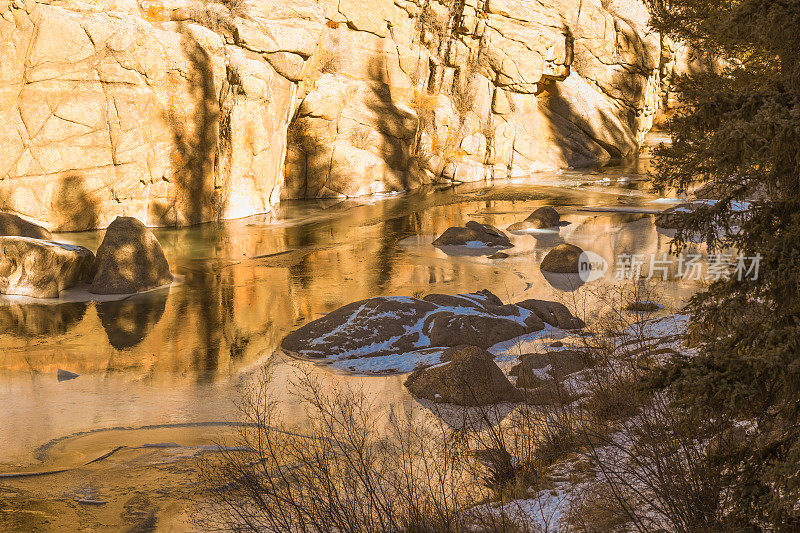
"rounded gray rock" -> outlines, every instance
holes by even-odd
[[[111,223],[97,252],[93,270],[93,280],[89,291],[95,294],[129,294],[145,291],[171,283],[173,279],[168,263],[159,242],[151,231],[139,220],[129,217],[118,217]]]
[[[542,207],[537,209],[527,218],[524,221],[513,224],[507,228],[510,231],[519,231],[554,228],[558,227],[560,223],[560,217],[557,211],[551,207]]]
[[[580,272],[580,258],[583,251],[580,247],[570,244],[562,244],[552,249],[543,259],[540,267],[542,271],[557,273],[574,273],[576,274]]]

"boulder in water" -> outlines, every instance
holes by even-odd
[[[557,228],[560,223],[560,217],[557,211],[551,207],[542,207],[537,209],[527,218],[524,221],[513,224],[507,228],[510,231],[521,231]]]
[[[542,329],[542,324],[535,318],[521,321],[509,320],[508,316],[518,316],[518,309],[512,310],[513,306],[509,306],[508,314],[486,315],[473,315],[447,311],[439,313],[430,321],[427,334],[433,346],[454,346],[465,343],[469,343],[482,348],[488,348],[496,344],[522,335],[528,332]]]
[[[571,273],[578,274],[580,271],[580,259],[583,251],[580,247],[566,243],[557,246],[548,252],[542,261],[540,267],[542,271],[557,273]]]
[[[695,211],[702,204],[698,202],[699,203],[684,203],[676,205],[665,210],[656,216],[655,223],[657,227],[669,229],[677,229],[679,226],[678,221],[678,217],[682,214],[690,213]]]
[[[129,294],[145,291],[168,284],[173,280],[165,255],[158,241],[151,231],[139,220],[129,217],[118,217],[110,225],[98,250],[93,269],[94,275],[90,290],[93,294]]]
[[[18,295],[36,298],[58,298],[62,291],[88,280],[94,256],[91,251],[82,247],[25,237],[0,237],[0,293],[10,295]]]
[[[15,236],[46,240],[52,240],[52,234],[46,229],[33,223],[27,221],[16,215],[4,212],[0,212],[0,236]]]
[[[480,406],[521,400],[521,393],[516,390],[493,360],[493,356],[485,350],[474,346],[462,345],[447,350],[442,358],[447,362],[431,367],[417,370],[410,374],[405,383],[410,393],[418,398],[430,400],[439,403],[446,403],[464,406]]]
[[[656,218],[655,223],[657,227],[667,229],[679,229],[681,216],[703,210],[711,210],[719,201],[711,199],[703,199],[679,204],[665,210],[660,213]],[[732,213],[731,222],[733,225],[741,223],[747,211],[751,208],[751,203],[744,201],[731,201],[729,208]]]
[[[305,325],[284,338],[280,346],[289,353],[306,358],[327,360],[338,368],[370,373],[409,372],[420,366],[437,364],[444,349],[468,343],[483,348],[543,329],[546,322],[556,327],[582,328],[582,322],[570,314],[566,307],[558,303],[530,300],[516,304],[503,305],[502,301],[489,291],[457,295],[430,294],[422,299],[398,296],[372,298],[349,304]]]
[[[485,225],[474,221],[470,221],[463,227],[453,227],[449,228],[433,242],[434,246],[465,246],[488,247],[498,247],[509,248],[513,246],[508,236],[503,233],[496,228],[490,225]]]

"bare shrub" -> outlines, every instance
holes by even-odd
[[[649,386],[654,370],[679,353],[669,346],[683,338],[683,332],[662,331],[653,337],[642,320],[647,314],[631,304],[653,296],[652,287],[635,282],[619,288],[617,294],[607,294],[610,312],[595,322],[593,335],[583,336],[583,349],[592,360],[592,366],[582,374],[585,396],[574,430],[579,441],[577,447],[581,456],[588,460],[595,474],[594,479],[573,503],[577,511],[572,513],[573,525],[580,530],[597,531],[597,523],[606,523],[609,530],[618,528],[646,531],[665,529],[684,532],[697,531],[725,531],[727,526],[720,519],[730,497],[725,488],[726,473],[721,472],[707,451],[709,443],[719,441],[722,421],[701,420],[677,409],[669,397],[669,391],[657,392]],[[735,440],[725,437],[725,445],[736,450]],[[592,516],[593,520],[587,524],[585,516]]]
[[[319,57],[317,59],[317,68],[318,72],[323,74],[328,73],[333,74],[339,71],[339,63],[335,52],[329,49],[319,49],[317,53]]]
[[[699,420],[676,410],[667,392],[653,392],[647,386],[651,373],[668,354],[660,350],[673,341],[669,333],[655,340],[638,321],[638,314],[625,311],[627,303],[640,300],[649,288],[638,284],[608,296],[614,302],[609,312],[594,321],[593,331],[574,337],[573,348],[584,352],[589,367],[566,379],[554,378],[551,401],[540,405],[527,396],[521,403],[472,408],[432,405],[423,424],[414,409],[378,411],[362,392],[343,388],[327,394],[321,382],[304,372],[294,387],[307,409],[309,421],[298,433],[281,421],[267,372],[247,394],[241,408],[246,422],[233,448],[222,448],[221,460],[204,462],[202,480],[210,499],[205,519],[230,531],[335,531],[339,532],[526,531],[558,530],[563,524],[577,531],[723,531],[731,528],[720,518],[731,499],[725,482],[730,474],[719,469],[708,450],[729,450],[734,455],[742,444],[737,435],[718,430],[730,422]]]
[[[217,33],[231,35],[234,31],[234,18],[243,17],[247,17],[245,0],[217,0],[213,1],[205,0],[200,0],[189,5],[183,9],[188,19],[208,28]]]
[[[427,94],[423,92],[415,91],[412,106],[418,117],[418,126],[413,145],[412,156],[421,168],[426,168],[429,160],[441,149],[436,131],[435,114],[438,104],[438,100],[435,96]],[[422,141],[423,135],[427,133],[432,140],[432,146],[428,147],[422,147]]]
[[[203,520],[205,525],[231,531],[335,531],[339,532],[442,531],[463,531],[476,518],[461,512],[480,502],[485,495],[479,488],[475,467],[461,440],[442,422],[425,425],[413,423],[410,417],[391,411],[384,417],[378,414],[362,392],[341,389],[331,394],[323,392],[323,384],[306,372],[296,383],[296,391],[308,410],[309,421],[302,435],[292,431],[277,418],[277,404],[272,396],[269,373],[265,372],[261,379],[247,394],[241,406],[246,421],[233,447],[222,448],[221,459],[203,463],[201,479],[211,497]]]
[[[431,6],[429,2],[425,4],[416,20],[416,29],[423,43],[434,49],[438,53],[448,41],[450,33],[450,19],[444,20],[439,17],[436,12]],[[434,37],[435,42],[425,42],[428,36]]]
[[[476,90],[471,80],[462,81],[460,78],[454,85],[451,97],[454,107],[462,122],[464,121],[466,116],[469,112],[474,110],[476,102]]]

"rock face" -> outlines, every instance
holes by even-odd
[[[527,218],[524,221],[513,224],[507,228],[510,231],[521,231],[554,228],[558,227],[560,223],[560,217],[557,211],[551,207],[541,207],[536,210]]]
[[[416,397],[440,403],[446,403],[465,406],[480,406],[521,400],[521,394],[512,385],[494,361],[490,353],[474,346],[463,345],[447,350],[443,359],[447,360],[439,365],[414,371],[404,382],[410,393]]]
[[[281,347],[288,352],[304,358],[326,359],[339,368],[369,373],[398,372],[409,372],[420,366],[434,364],[439,361],[445,348],[468,344],[484,348],[515,338],[523,334],[542,330],[547,323],[555,327],[577,328],[583,325],[579,320],[571,316],[566,307],[557,303],[529,300],[516,305],[505,305],[494,295],[487,291],[472,294],[452,295],[431,294],[421,299],[404,297],[378,297],[352,303],[336,310],[300,328],[283,339]]]
[[[0,236],[12,236],[27,237],[37,239],[52,240],[52,235],[47,229],[27,221],[13,214],[0,212]]]
[[[155,236],[142,222],[130,217],[118,217],[108,228],[98,251],[93,267],[93,280],[89,291],[96,294],[129,294],[144,291],[168,284],[173,279],[162,249]]]
[[[648,13],[643,3],[635,0],[581,2],[562,0],[546,5],[535,0],[485,2],[468,0],[453,7],[437,2],[379,0],[375,2],[323,2],[327,22],[320,40],[322,53],[318,58],[323,75],[305,98],[291,128],[298,137],[290,143],[284,197],[319,197],[355,194],[359,191],[391,191],[438,179],[463,182],[526,174],[538,170],[599,164],[633,153],[658,110],[662,60],[660,38],[647,30]],[[397,180],[397,163],[406,171],[404,180]],[[346,175],[350,194],[336,181]]]
[[[19,295],[37,298],[57,298],[63,290],[70,288],[89,278],[94,255],[87,248],[24,237],[0,237],[0,294]]]
[[[322,11],[314,2],[246,2],[247,18],[235,16],[228,8],[216,3],[118,0],[47,2],[0,1],[0,192],[3,206],[34,219],[44,221],[58,231],[106,227],[117,216],[134,216],[151,225],[188,225],[220,217],[233,218],[266,211],[279,196],[288,122],[293,112],[296,84],[284,76],[295,59],[310,55],[323,24]]]
[[[58,231],[106,227],[116,216],[133,216],[152,226],[187,225],[219,218],[235,218],[268,211],[279,198],[341,197],[409,189],[434,180],[472,181],[562,167],[601,164],[633,153],[658,109],[662,74],[668,71],[672,53],[647,27],[648,14],[642,0],[513,0],[448,2],[413,0],[252,0],[218,3],[193,0],[62,0],[0,0],[0,181],[0,207],[43,222]]]
[[[325,73],[315,82],[314,89],[303,101],[289,130],[290,146],[286,162],[286,186],[282,194],[286,198],[349,197],[394,191],[401,191],[418,187],[423,181],[412,166],[412,151],[419,122],[417,114],[410,108],[394,101],[387,85],[379,79],[356,80],[340,75]]]
[[[580,247],[569,244],[561,244],[552,249],[543,259],[540,267],[542,271],[557,273],[563,273],[576,274],[580,272],[580,258],[583,251]]]
[[[447,229],[443,234],[433,241],[433,246],[463,246],[502,247],[507,248],[512,247],[511,242],[507,235],[492,226],[478,223],[474,221],[470,221],[463,227],[452,227]]]

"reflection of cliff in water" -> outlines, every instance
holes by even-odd
[[[69,303],[56,305],[34,304],[24,304],[11,303],[0,306],[0,334],[7,334],[23,338],[39,336],[63,335],[72,329],[83,319],[87,309],[87,303]]]
[[[97,304],[97,312],[111,346],[119,350],[129,349],[139,345],[153,328],[161,319],[165,311],[169,290],[165,289],[117,301],[102,302]]]
[[[235,328],[233,293],[234,284],[229,268],[221,268],[211,265],[206,265],[205,269],[194,270],[187,274],[187,283],[193,296],[192,300],[187,302],[190,316],[195,317],[194,323],[196,340],[191,356],[193,366],[197,371],[201,380],[211,378],[219,366],[222,349],[230,335],[230,331]]]
[[[621,195],[613,186],[584,191],[519,184],[488,189],[477,186],[392,197],[378,201],[359,200],[315,202],[284,206],[284,217],[273,215],[188,228],[155,230],[175,273],[184,279],[167,292],[149,293],[115,303],[0,308],[0,344],[4,351],[2,374],[32,371],[45,374],[62,367],[82,374],[120,372],[134,381],[144,376],[165,382],[216,382],[247,368],[274,351],[281,338],[300,325],[353,301],[384,294],[402,295],[469,292],[486,288],[508,301],[530,297],[541,299],[582,298],[586,291],[578,287],[575,298],[552,286],[539,270],[539,262],[553,246],[565,241],[605,257],[613,270],[613,258],[622,253],[654,254],[666,251],[669,243],[655,232],[651,215],[584,211],[587,207],[617,205],[635,207],[648,203],[649,197]],[[505,260],[447,256],[431,245],[432,240],[447,229],[472,219],[504,229],[544,205],[557,205],[567,223],[559,232],[510,235],[515,246]],[[70,234],[74,243],[96,248],[100,234]]]

